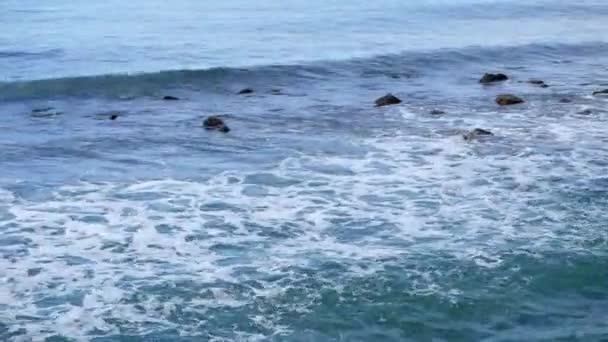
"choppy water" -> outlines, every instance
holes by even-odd
[[[78,4],[57,0],[41,3],[25,0],[0,3],[0,213],[0,341],[30,341],[608,341],[608,135],[608,97],[590,96],[594,89],[608,88],[608,4],[601,1],[430,1],[328,2],[256,3],[232,0],[217,4],[193,1]],[[232,130],[227,134],[202,130],[202,118],[221,113]],[[512,79],[502,84],[481,87],[477,79],[486,71],[504,71]],[[518,93],[527,103],[501,109],[492,101],[496,93]],[[374,109],[372,100],[390,91],[404,99],[404,104]],[[496,136],[466,143],[461,132],[477,127],[490,129]],[[539,89],[524,82],[531,78],[541,78],[551,86]],[[255,88],[253,96],[234,95],[245,86]],[[163,95],[179,96],[181,101],[161,101]]]

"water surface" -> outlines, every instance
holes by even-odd
[[[62,1],[8,1],[0,5],[0,288],[0,340],[17,341],[603,341],[608,339],[608,183],[607,142],[608,98],[590,96],[593,90],[608,87],[608,43],[605,28],[608,6],[602,1],[421,1],[331,2],[155,1],[80,3]],[[202,129],[202,118],[220,113],[232,130],[227,135]],[[494,86],[481,86],[477,80],[486,71],[505,71],[511,80]],[[501,109],[492,101],[498,93],[516,93],[527,103]],[[372,100],[390,91],[405,101],[396,107],[374,108]],[[477,127],[493,130],[495,137],[465,143],[462,133]],[[526,80],[542,78],[550,88],[532,87]],[[252,96],[235,95],[244,86],[256,89]],[[162,101],[164,95],[178,96],[180,101]]]

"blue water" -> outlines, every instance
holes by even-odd
[[[592,96],[592,91],[608,88],[608,3],[602,0],[564,1],[555,0],[279,1],[111,0],[100,2],[5,0],[0,3],[0,269],[0,341],[608,341],[608,135],[608,97]],[[226,134],[202,129],[203,118],[220,114],[232,130]],[[527,101],[521,105],[498,108],[493,99],[499,93],[514,93]],[[508,73],[509,81],[485,87],[477,82],[484,72]],[[391,91],[403,100],[403,104],[375,109],[373,100]],[[492,130],[495,136],[466,142],[461,134],[476,127]],[[551,85],[542,89],[526,82],[535,77]],[[235,94],[246,86],[255,89],[252,95]],[[178,96],[180,101],[162,101],[165,95]]]

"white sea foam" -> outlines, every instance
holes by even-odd
[[[445,255],[486,268],[500,267],[504,251],[541,251],[549,245],[577,249],[586,232],[578,232],[577,236],[557,232],[555,223],[569,218],[560,206],[560,194],[606,171],[589,161],[603,158],[606,151],[593,142],[603,138],[603,128],[581,119],[540,117],[531,126],[513,126],[506,117],[503,127],[495,127],[496,136],[486,141],[465,142],[458,134],[400,134],[351,141],[370,150],[365,157],[302,155],[287,158],[275,168],[262,174],[228,171],[203,182],[170,179],[132,183],[81,183],[60,187],[51,198],[41,202],[22,200],[7,190],[0,190],[0,206],[8,215],[2,216],[3,239],[16,238],[2,248],[5,258],[0,259],[0,276],[5,286],[0,287],[0,320],[9,323],[12,329],[25,328],[29,336],[46,336],[58,332],[82,341],[91,335],[117,333],[119,325],[141,334],[162,326],[193,334],[205,329],[203,320],[182,322],[171,317],[180,309],[198,317],[217,309],[236,310],[254,302],[280,298],[308,275],[294,271],[294,267],[318,270],[318,263],[335,262],[345,267],[341,280],[323,279],[327,285],[338,289],[344,283],[383,272],[387,266],[422,256]],[[439,294],[455,302],[464,291],[437,282],[436,270],[410,269],[402,271],[412,280],[409,292],[413,295]],[[290,331],[277,317],[256,314],[249,318],[259,329],[279,334]],[[491,116],[479,112],[463,123],[463,129],[493,126]],[[309,301],[285,304],[283,309],[306,313],[317,294],[308,293]],[[452,122],[449,118],[439,120],[408,115],[422,127]],[[242,285],[249,289],[231,290],[229,284],[242,284],[247,281],[257,282],[256,286]],[[242,339],[261,340],[263,335],[242,334]]]

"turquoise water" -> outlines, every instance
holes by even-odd
[[[330,2],[148,1],[86,3],[52,0],[43,2],[7,0],[0,6],[0,341],[608,341],[608,179],[607,146],[608,97],[592,96],[594,90],[608,88],[608,4],[601,1],[424,1]],[[232,130],[227,134],[203,130],[200,122],[211,114],[221,114]],[[522,106],[497,107],[493,96],[511,92],[527,100]],[[488,71],[507,73],[511,80],[492,86],[481,86],[477,80]],[[404,101],[400,105],[375,109],[373,100],[391,91]],[[466,143],[461,134],[476,127],[492,130],[495,136]],[[525,82],[534,77],[546,81],[548,88],[534,87]],[[252,95],[235,95],[246,86],[256,90]],[[178,96],[180,101],[162,101],[165,95]]]

